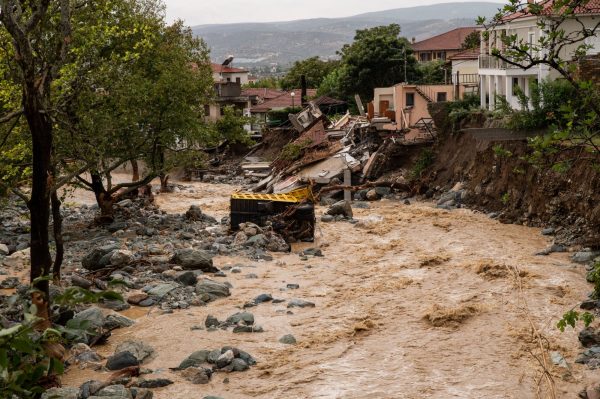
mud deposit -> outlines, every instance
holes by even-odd
[[[371,209],[354,209],[355,218],[363,221],[356,226],[345,222],[319,224],[317,242],[325,255],[303,261],[296,253],[275,254],[272,262],[254,262],[244,258],[215,257],[215,266],[237,265],[243,272],[214,279],[232,283],[232,296],[198,307],[162,315],[160,310],[133,308],[123,313],[138,320],[135,326],[115,331],[106,346],[96,348],[101,355],[110,356],[119,343],[129,339],[142,339],[156,350],[155,358],[143,366],[155,370],[154,376],[172,379],[176,384],[154,390],[156,399],[200,398],[209,394],[226,398],[525,398],[546,397],[555,389],[557,399],[572,397],[593,379],[593,372],[573,362],[580,348],[575,331],[560,332],[555,326],[559,316],[583,299],[590,289],[585,282],[585,268],[571,264],[566,253],[542,257],[533,254],[549,245],[538,229],[503,224],[467,210],[444,211],[427,204],[406,205],[386,200],[370,204]],[[230,344],[249,352],[258,360],[258,365],[243,373],[216,373],[208,385],[193,385],[171,370],[193,351],[218,347]],[[287,308],[285,303],[264,303],[249,309],[266,332],[238,334],[227,331],[191,330],[193,326],[202,325],[209,314],[221,320],[238,311],[244,303],[265,292],[277,299],[301,298],[316,303],[315,308]],[[156,200],[167,212],[184,212],[194,202],[217,218],[227,215],[230,186],[196,184],[197,192],[160,195]],[[71,369],[62,382],[67,386],[77,386],[89,379],[106,379],[109,374]],[[549,341],[549,351],[558,351],[568,361],[569,369],[552,365],[549,354],[538,345],[541,336]],[[298,343],[286,346],[277,340],[285,334],[293,334]],[[550,378],[541,378],[542,364],[546,365]],[[299,284],[300,289],[286,289],[287,284]],[[252,272],[258,279],[245,278]]]

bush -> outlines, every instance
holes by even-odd
[[[433,151],[430,149],[424,149],[417,160],[410,173],[410,179],[414,181],[420,178],[422,174],[428,167],[432,165],[435,159]]]

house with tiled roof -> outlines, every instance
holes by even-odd
[[[461,27],[421,41],[412,43],[412,47],[416,59],[421,63],[433,61],[445,61],[462,50],[462,46],[467,36],[478,29],[474,27]]]
[[[478,46],[477,48],[464,50],[449,57],[447,61],[451,68],[452,72],[452,85],[463,85],[467,87],[467,92],[478,92],[479,88],[480,80],[478,72],[479,64],[478,62],[480,53],[480,49]]]
[[[517,42],[526,43],[533,46],[534,57],[543,56],[545,50],[539,46],[540,40],[546,35],[540,24],[544,18],[552,18],[554,12],[554,0],[536,1],[537,5],[544,7],[541,15],[534,15],[526,9],[516,13],[505,16],[500,23],[490,28],[488,35],[482,35],[481,55],[479,55],[478,72],[481,78],[480,93],[482,107],[492,110],[496,107],[496,98],[502,95],[515,110],[521,107],[517,94],[521,91],[529,96],[531,92],[531,81],[553,80],[560,77],[559,73],[548,66],[541,64],[535,65],[527,69],[508,63],[493,55],[493,50],[498,49],[501,53],[505,47],[501,38],[505,35],[516,35]],[[587,4],[577,9],[572,18],[567,18],[559,28],[568,36],[581,30],[583,25],[587,30],[597,26],[600,15],[600,0],[590,0]],[[574,61],[575,53],[579,45],[584,43],[590,46],[587,55],[600,55],[600,35],[587,38],[584,42],[578,42],[565,46],[561,52],[561,59],[567,61]],[[534,0],[528,2],[534,4]]]
[[[213,74],[213,78],[215,82],[235,82],[244,85],[249,83],[249,71],[244,69],[239,68],[235,68],[230,66],[213,63],[211,63],[211,67]]]
[[[249,71],[244,69],[234,67],[215,63],[211,63],[211,67],[213,76],[215,91],[216,92],[214,103],[205,105],[205,113],[208,120],[213,121],[220,119],[223,114],[223,108],[227,106],[232,106],[241,112],[248,114],[248,109],[251,107],[250,98],[242,93],[242,85],[249,83]]]

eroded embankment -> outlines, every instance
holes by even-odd
[[[156,356],[143,367],[154,370],[154,376],[172,379],[175,384],[155,390],[156,399],[188,398],[215,395],[225,398],[425,398],[535,398],[539,388],[544,395],[554,389],[557,397],[574,397],[582,387],[595,380],[593,372],[573,362],[580,350],[575,331],[560,333],[555,326],[558,316],[581,300],[588,288],[582,267],[571,264],[566,254],[553,254],[545,258],[532,255],[549,243],[535,228],[504,224],[468,210],[444,211],[427,204],[403,205],[394,201],[385,200],[370,204],[370,209],[355,209],[356,226],[346,222],[319,223],[317,243],[325,256],[303,260],[296,254],[274,254],[274,261],[266,262],[220,256],[214,259],[216,267],[235,266],[243,271],[214,279],[232,283],[232,296],[201,306],[162,315],[159,310],[127,311],[138,320],[134,326],[116,331],[106,346],[97,348],[102,355],[111,355],[119,342],[139,338],[156,349]],[[217,373],[207,385],[193,385],[171,370],[193,351],[232,344],[254,355],[260,363],[246,372],[229,374]],[[301,298],[316,303],[315,308],[287,308],[285,303],[265,303],[249,309],[265,332],[236,334],[229,331],[195,330],[211,314],[221,319],[238,311],[244,303],[264,292],[281,299]],[[165,195],[159,203],[171,212],[184,212],[192,201],[211,196],[210,206],[218,218],[227,211],[227,187],[198,184],[194,194]],[[63,382],[76,387],[87,379],[105,379],[110,374],[71,369]],[[547,351],[559,351],[569,364],[569,369],[553,366]],[[283,334],[294,334],[298,343],[290,346],[277,342]],[[543,369],[536,359],[541,359],[556,386],[541,378]],[[285,289],[289,283],[300,285],[298,290]],[[258,278],[246,278],[249,272]]]
[[[557,234],[560,241],[567,244],[597,247],[600,242],[600,172],[588,161],[574,161],[568,171],[559,173],[546,166],[534,165],[525,159],[532,152],[526,141],[488,141],[466,132],[442,135],[436,149],[436,159],[424,181],[422,191],[437,187],[451,188],[456,182],[462,182],[466,191],[464,202],[471,207],[491,212],[500,212],[499,218],[502,222],[538,226],[546,225],[554,227],[563,227],[563,231]],[[567,151],[564,159],[570,157]]]

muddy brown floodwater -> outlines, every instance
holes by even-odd
[[[105,356],[112,354],[117,344],[128,339],[141,339],[155,348],[157,354],[145,367],[155,370],[154,376],[172,379],[176,384],[155,390],[156,399],[195,398],[213,394],[228,399],[247,398],[501,398],[572,397],[595,378],[590,370],[573,362],[580,348],[574,329],[561,333],[555,326],[559,316],[582,300],[589,290],[583,267],[571,264],[566,253],[543,257],[533,255],[550,244],[538,229],[504,224],[467,210],[448,211],[435,209],[431,204],[417,203],[409,206],[385,200],[370,204],[371,209],[355,209],[355,218],[362,221],[356,226],[344,222],[319,224],[316,243],[326,256],[302,261],[297,254],[275,254],[273,262],[256,262],[238,257],[215,257],[216,266],[242,265],[242,272],[218,279],[233,284],[232,296],[201,307],[161,315],[159,310],[133,309],[125,313],[138,321],[133,327],[115,331],[107,346],[96,348]],[[216,348],[231,344],[252,354],[260,362],[245,373],[215,374],[208,385],[193,385],[169,370],[195,350]],[[236,335],[229,331],[190,330],[191,326],[202,325],[209,314],[221,320],[240,310],[242,304],[265,292],[282,299],[302,298],[316,303],[316,308],[295,309],[290,314],[284,304],[265,303],[249,309],[266,332]],[[183,212],[192,204],[198,204],[208,213],[218,218],[227,215],[231,186],[194,183],[197,192],[158,195],[157,203],[168,212]],[[110,375],[72,369],[64,379],[65,385],[78,385],[89,379],[105,379]],[[568,369],[552,365],[547,351],[540,350],[540,341],[544,349],[558,352],[568,361]],[[277,342],[284,334],[293,334],[299,343],[289,346]],[[300,284],[299,290],[285,290],[288,283]],[[247,273],[257,274],[259,279],[245,279]]]

